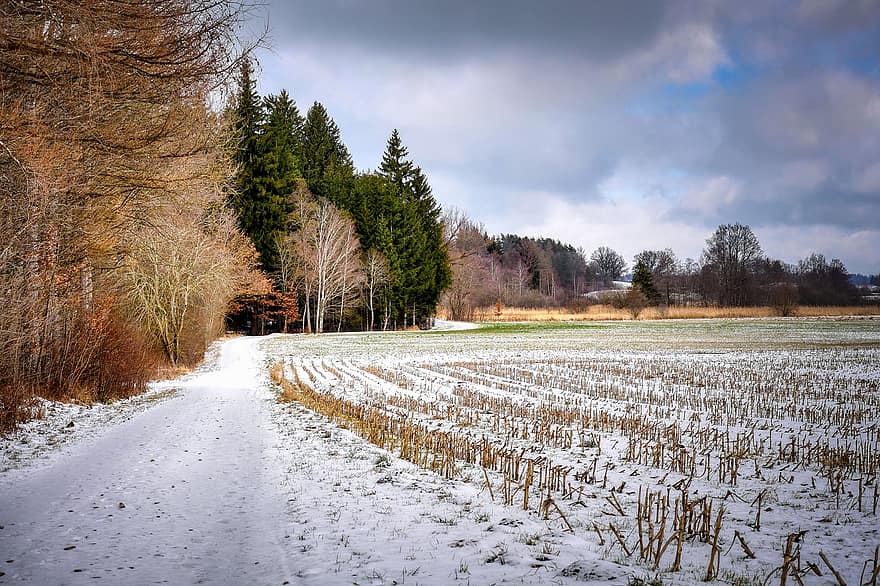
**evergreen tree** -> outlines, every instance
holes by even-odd
[[[232,119],[232,131],[235,144],[233,159],[237,167],[235,182],[235,190],[231,196],[230,203],[237,214],[243,229],[250,235],[246,228],[247,220],[251,214],[250,205],[254,188],[254,170],[259,151],[258,143],[263,114],[259,96],[256,91],[256,82],[253,76],[253,67],[250,61],[246,59],[242,61],[238,81],[238,90],[235,96],[233,106],[228,114]]]
[[[330,117],[325,107],[316,101],[307,113],[302,132],[302,140],[299,151],[302,174],[312,192],[317,195],[328,199],[340,208],[347,208],[354,177],[354,167],[350,153],[342,142],[338,126]]]
[[[389,138],[380,168],[380,177],[384,179],[388,191],[396,202],[392,207],[390,231],[394,253],[387,255],[392,271],[390,291],[395,317],[404,325],[414,323],[432,313],[442,292],[451,282],[451,275],[440,216],[440,209],[423,172],[408,159],[408,152],[395,128]]]
[[[263,267],[273,273],[278,267],[277,237],[286,230],[288,195],[293,192],[296,180],[300,175],[299,165],[295,154],[298,148],[302,127],[302,119],[295,104],[283,89],[278,96],[268,96],[263,103],[265,117],[257,143],[258,151],[254,166],[251,222],[249,232],[260,254]]]
[[[655,303],[659,296],[653,281],[653,276],[651,272],[643,261],[638,261],[634,269],[632,281],[632,288],[641,292],[649,303]]]
[[[285,92],[277,96],[271,96],[263,102],[257,93],[252,64],[246,60],[242,64],[234,106],[231,113],[236,146],[233,158],[237,165],[236,189],[231,202],[243,231],[250,237],[259,253],[262,267],[272,273],[277,267],[276,235],[285,229],[286,216],[285,201],[299,173],[294,155],[300,118],[295,105]]]
[[[386,149],[383,155],[380,167],[380,173],[389,183],[396,190],[397,194],[402,196],[407,190],[408,185],[412,179],[413,169],[413,164],[407,159],[408,151],[403,145],[397,129],[394,129],[387,142]]]
[[[409,184],[411,197],[421,225],[423,237],[420,268],[418,275],[420,281],[416,289],[417,295],[417,313],[424,316],[431,314],[442,293],[449,286],[452,277],[441,219],[441,209],[434,197],[426,176],[419,167],[414,167]]]

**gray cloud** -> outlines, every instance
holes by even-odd
[[[768,253],[807,255],[810,242],[830,247],[828,256],[844,256],[853,270],[876,271],[880,261],[880,138],[880,16],[877,2],[839,2],[697,3],[672,0],[665,3],[372,1],[278,2],[269,6],[274,52],[262,54],[264,92],[287,87],[302,106],[320,99],[336,118],[360,168],[376,167],[390,128],[399,127],[413,157],[434,177],[438,200],[467,208],[492,230],[548,229],[548,236],[583,235],[582,245],[589,246],[590,231],[613,239],[611,228],[589,225],[589,213],[601,213],[604,222],[618,209],[631,213],[645,200],[654,208],[629,231],[650,243],[669,242],[698,253],[707,231],[722,222],[745,221],[761,227]],[[576,210],[587,224],[573,231],[560,210]],[[800,226],[802,233],[829,235],[801,241],[790,234]]]
[[[548,51],[571,54],[576,59],[586,54],[602,60],[616,57],[648,43],[660,30],[663,11],[658,3],[645,0],[609,3],[515,0],[500,2],[475,2],[471,0],[369,1],[323,0],[272,3],[271,22],[279,44],[295,39],[308,44],[353,47],[359,50],[387,52],[402,60],[412,58],[446,61],[451,57],[468,57],[493,53]]]

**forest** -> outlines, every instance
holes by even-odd
[[[263,272],[271,277],[271,291],[238,300],[240,309],[231,319],[232,325],[256,333],[272,330],[291,331],[298,319],[300,331],[320,333],[332,329],[396,329],[421,325],[434,314],[438,300],[451,279],[440,209],[424,171],[412,161],[397,129],[391,132],[378,171],[357,172],[337,125],[323,105],[316,101],[303,116],[286,90],[264,97],[257,96],[251,62],[243,61],[234,100],[226,112],[237,145],[235,189],[230,199],[243,231],[255,243]]]

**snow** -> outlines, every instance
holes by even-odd
[[[75,444],[47,467],[7,472],[0,481],[4,497],[0,510],[0,547],[5,563],[0,581],[42,584],[77,584],[101,577],[112,583],[192,582],[261,583],[292,573],[285,552],[284,496],[281,465],[276,455],[277,439],[266,408],[270,397],[262,380],[254,339],[235,339],[224,343],[219,369],[180,381],[180,391],[172,398],[109,428],[94,441]]]
[[[575,528],[569,533],[555,514],[548,518],[500,502],[500,475],[489,472],[496,493],[490,497],[480,466],[463,465],[451,480],[401,460],[296,403],[280,403],[267,375],[269,364],[279,361],[321,391],[365,404],[385,404],[397,397],[451,404],[459,390],[515,401],[524,407],[609,392],[618,398],[592,398],[594,408],[611,413],[650,412],[655,404],[686,397],[697,387],[705,398],[760,394],[765,387],[798,390],[797,400],[776,405],[782,418],[755,418],[756,437],[779,441],[783,433],[818,441],[832,434],[841,445],[876,437],[880,367],[880,331],[869,321],[761,320],[693,322],[638,323],[462,332],[464,325],[437,321],[441,331],[229,339],[216,346],[205,366],[191,375],[154,385],[147,395],[111,405],[88,408],[47,404],[48,415],[0,443],[0,583],[81,584],[100,578],[111,583],[400,584],[626,584],[630,576],[652,577],[654,569],[624,555],[606,528],[612,520],[633,545],[634,520],[615,515],[605,499],[611,492],[588,482],[574,498],[554,497]],[[852,584],[878,541],[876,516],[854,510],[851,494],[836,506],[816,470],[774,462],[771,453],[758,456],[766,478],[753,476],[750,458],[737,485],[697,478],[690,489],[725,505],[721,580],[765,579],[780,563],[785,534],[805,529],[803,559],[815,561],[821,549]],[[683,476],[621,458],[627,442],[620,434],[600,432],[565,450],[512,439],[515,445],[582,469],[596,456],[608,467],[608,486],[627,486],[614,496],[629,513],[634,512],[637,486],[665,489]],[[861,405],[863,435],[845,435],[839,426],[807,424],[790,415],[817,396],[830,406]],[[665,585],[698,583],[705,571],[709,545],[688,543],[682,571],[662,574]],[[748,527],[756,511],[748,502],[767,487],[761,532]],[[732,535],[735,528],[744,535],[758,559],[747,560]],[[473,432],[494,435],[485,418],[475,418]],[[394,384],[374,374],[377,367],[402,377]],[[604,527],[606,544],[599,544],[592,522]],[[440,428],[452,428],[451,422],[423,417]],[[829,583],[825,577],[804,576],[805,583]]]
[[[446,320],[436,319],[434,326],[430,329],[433,331],[462,331],[480,328],[479,324],[468,322]]]
[[[52,455],[4,472],[0,478],[0,562],[0,583],[81,584],[100,578],[113,583],[212,583],[341,584],[553,583],[561,568],[540,551],[587,546],[582,539],[563,535],[528,515],[490,502],[472,485],[448,481],[399,460],[296,405],[278,405],[265,377],[264,359],[258,338],[242,338],[225,341],[216,367],[158,387],[178,389],[173,396],[140,413],[120,412],[91,429],[98,437],[67,442]],[[616,564],[604,561],[590,566],[591,574],[611,583],[622,573]],[[81,411],[58,416],[61,422]]]

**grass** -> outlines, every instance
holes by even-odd
[[[632,319],[630,313],[624,309],[616,309],[607,305],[592,305],[584,311],[573,311],[563,308],[527,308],[505,307],[499,316],[494,307],[481,309],[476,312],[477,321],[492,323],[527,322],[615,321]],[[669,308],[650,307],[645,309],[637,319],[641,320],[672,319],[739,318],[752,318],[779,317],[772,307],[696,307],[674,306]],[[803,306],[797,309],[796,316],[803,317],[876,316],[880,316],[880,306],[813,307]]]

